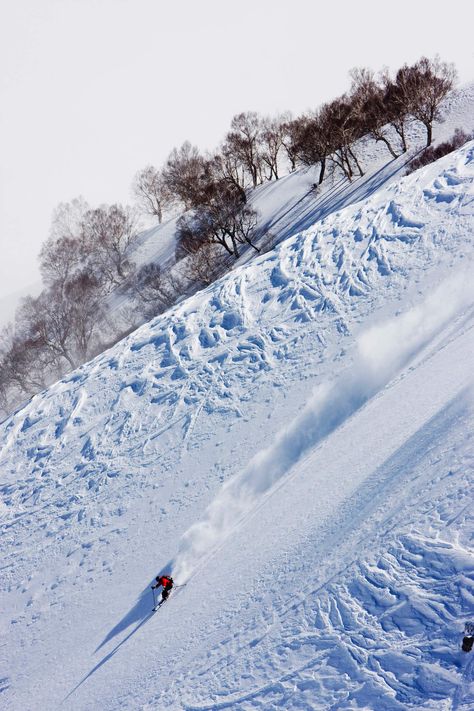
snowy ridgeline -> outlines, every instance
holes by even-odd
[[[229,708],[342,709],[469,708],[471,667],[458,655],[460,629],[473,601],[472,518],[469,507],[473,449],[468,432],[472,425],[472,246],[474,203],[474,142],[459,151],[327,218],[138,330],[127,339],[37,397],[2,425],[0,463],[2,475],[3,570],[4,692],[7,708],[51,708],[68,696],[65,708],[164,708]],[[177,581],[189,583],[151,620],[149,580],[169,564]]]
[[[367,198],[380,188],[405,175],[407,161],[426,145],[425,129],[420,122],[412,122],[406,127],[409,152],[393,161],[384,145],[371,139],[362,139],[356,146],[366,175],[349,183],[336,168],[333,177],[327,177],[316,193],[312,189],[319,176],[319,166],[298,170],[282,177],[278,180],[265,183],[251,192],[250,199],[252,206],[258,212],[258,226],[261,231],[269,230],[273,238],[280,241],[294,235],[335,211]],[[456,129],[463,129],[468,135],[474,131],[473,109],[474,105],[474,83],[470,83],[452,92],[443,102],[443,121],[434,123],[434,145],[451,139]],[[173,261],[175,242],[176,217],[141,234],[133,259],[140,265],[147,262],[157,262],[164,265]],[[388,127],[387,134],[394,145],[398,144],[397,135]],[[245,261],[254,253],[251,249],[240,261]],[[119,297],[114,305],[122,305]]]

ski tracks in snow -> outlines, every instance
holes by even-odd
[[[82,666],[88,666],[87,640],[96,634],[97,601],[113,580],[124,597],[113,614],[129,621],[130,597],[135,589],[123,582],[130,569],[141,580],[156,563],[153,553],[143,549],[144,538],[155,542],[157,527],[162,535],[160,565],[171,559],[177,536],[198,519],[222,482],[244,468],[257,448],[272,443],[278,430],[301,411],[315,385],[335,379],[349,362],[356,331],[382,310],[391,315],[430,292],[439,274],[469,267],[472,240],[474,143],[374,195],[370,199],[324,219],[206,289],[157,318],[29,402],[1,426],[2,446],[0,454],[5,583],[12,657],[19,668],[30,660],[29,678],[16,683],[20,691],[7,690],[14,699],[32,699],[30,688],[36,683],[43,707],[53,704],[43,682],[47,672],[43,646],[62,644],[64,660],[73,658],[66,650],[83,649]],[[269,678],[284,678],[283,666],[300,668],[298,649],[315,649],[313,641],[304,646],[292,641],[289,628],[288,646]],[[57,639],[57,631],[73,609],[80,609],[81,642],[72,634]],[[322,674],[335,689],[344,671],[328,667]],[[250,634],[243,642],[256,651],[265,642]],[[306,679],[309,698],[316,688],[313,677]],[[332,616],[322,609],[328,627],[341,611]],[[464,515],[459,513],[450,530],[456,530]],[[277,619],[278,607],[273,600],[270,617]],[[111,620],[101,639],[116,624]],[[269,586],[278,603],[279,592]],[[295,681],[284,679],[284,688]],[[65,671],[74,677],[75,667]],[[327,570],[321,580],[332,577]]]
[[[425,434],[389,463],[380,482],[364,493],[365,503],[359,501],[339,519],[340,528],[317,541],[318,550],[325,561],[316,572],[305,567],[305,549],[292,562],[295,572],[294,589],[286,588],[286,595],[295,594],[296,601],[284,603],[282,592],[275,588],[273,597],[265,584],[271,619],[246,617],[225,645],[216,647],[207,664],[195,660],[196,669],[181,680],[199,704],[187,700],[183,707],[190,710],[282,708],[289,709],[340,710],[364,708],[404,711],[411,708],[448,709],[454,692],[456,705],[467,696],[468,670],[462,675],[459,647],[463,616],[469,614],[474,593],[474,559],[468,538],[473,518],[469,508],[474,453],[469,445],[469,428],[474,424],[470,397],[467,393],[426,426]],[[312,590],[307,581],[317,574],[327,581]],[[357,549],[357,559],[350,558]]]

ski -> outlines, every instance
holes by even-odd
[[[155,592],[155,587],[152,587],[152,588],[154,607],[152,608],[152,612],[156,612],[169,598],[171,594],[172,590],[176,590],[176,589],[185,587],[188,584],[186,583],[180,585],[176,585],[169,589],[168,596],[160,601],[158,604],[156,603]]]
[[[153,613],[154,612],[158,611],[163,604],[169,600],[169,596],[165,599],[163,599],[157,604],[152,608]]]

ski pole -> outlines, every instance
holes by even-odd
[[[157,607],[156,606],[155,590],[152,586],[151,590],[152,588],[153,602],[153,608]]]

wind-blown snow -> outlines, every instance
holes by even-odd
[[[180,581],[186,581],[194,573],[203,555],[213,553],[215,548],[223,543],[244,515],[254,507],[265,493],[289,472],[307,450],[313,447],[348,418],[383,387],[461,311],[474,301],[474,282],[470,273],[461,273],[450,278],[440,286],[421,304],[381,325],[375,326],[359,336],[357,344],[358,352],[348,372],[343,374],[333,385],[326,384],[319,386],[302,411],[291,424],[277,434],[274,443],[256,454],[242,472],[226,483],[209,507],[205,518],[192,526],[182,539],[178,556],[173,566],[173,572]]]
[[[376,192],[363,201],[333,213],[143,327],[116,346],[41,393],[1,425],[2,631],[0,699],[6,708],[137,709],[388,709],[469,709],[473,701],[472,666],[459,650],[459,636],[474,602],[472,539],[473,400],[471,391],[474,342],[471,283],[474,225],[474,142],[454,154]],[[150,580],[171,561],[176,582],[189,581],[152,617]]]

